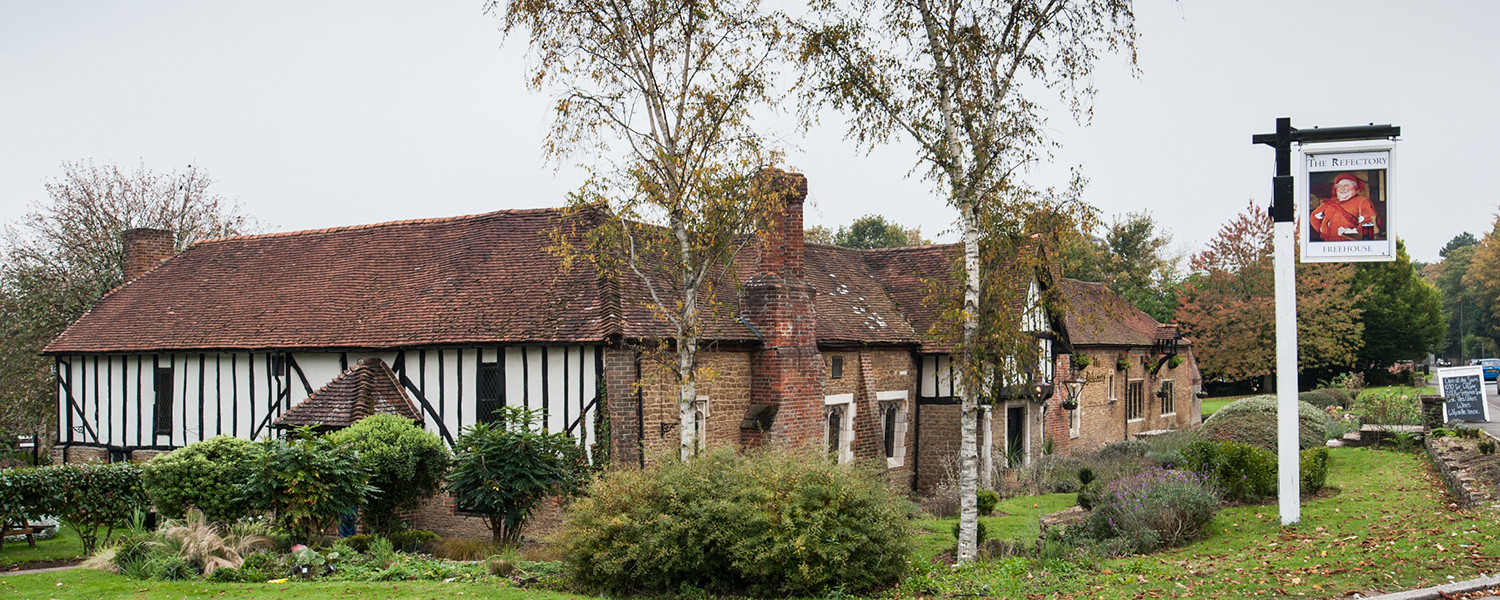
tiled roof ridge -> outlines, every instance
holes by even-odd
[[[481,213],[451,216],[398,220],[312,229],[227,236],[199,240],[193,243],[190,248],[201,244],[234,241],[254,240],[270,238],[347,232],[387,227],[436,224],[472,220],[500,215],[528,215],[554,213],[563,213],[569,209],[564,207],[546,207],[525,209],[505,209]]]
[[[907,251],[936,249],[941,248],[956,247],[962,244],[958,242],[939,244],[938,243],[915,246],[905,246],[885,248],[873,248],[867,249],[846,247],[833,244],[827,244],[815,242],[805,242],[805,246],[815,246],[823,248],[829,248],[848,251],[859,252],[881,253]]]

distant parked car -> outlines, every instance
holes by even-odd
[[[1483,377],[1485,381],[1496,381],[1500,376],[1500,358],[1488,358],[1486,359],[1479,359],[1474,363],[1483,367]]]

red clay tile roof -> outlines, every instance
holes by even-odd
[[[381,359],[372,357],[361,360],[282,415],[273,426],[280,428],[311,426],[322,429],[338,429],[347,427],[364,418],[376,414],[394,414],[409,418],[419,424],[423,421],[419,412],[389,367]]]
[[[48,353],[113,352],[207,349],[383,348],[487,342],[581,342],[602,340],[618,326],[594,270],[581,260],[564,270],[561,259],[548,252],[549,234],[561,225],[582,222],[583,217],[565,218],[560,210],[516,210],[458,217],[218,239],[201,242],[135,280],[111,292],[45,348]]]
[[[580,257],[569,267],[552,251],[554,232],[563,232],[571,244],[581,247],[595,216],[587,212],[572,216],[559,209],[538,209],[296,232],[226,238],[201,242],[107,295],[45,349],[51,354],[180,350],[245,350],[323,348],[388,348],[477,343],[600,343],[615,335],[654,340],[674,335],[666,320],[651,310],[647,287],[628,270],[613,284]],[[817,340],[834,344],[918,345],[922,352],[950,352],[955,345],[934,330],[941,308],[929,300],[929,281],[949,281],[957,244],[878,250],[858,250],[811,244],[805,249],[806,279],[816,293]],[[756,272],[757,244],[749,244],[736,267],[734,281],[721,275],[713,286],[716,309],[705,312],[703,340],[753,342],[756,335],[739,320],[741,284]],[[662,282],[673,281],[658,264],[645,267]],[[669,303],[681,296],[670,284],[660,292]]]
[[[1083,345],[1151,346],[1159,340],[1177,339],[1176,326],[1172,324],[1162,325],[1107,288],[1106,284],[1086,282],[1063,278],[1061,288],[1067,305],[1066,324],[1071,344]]]
[[[954,261],[958,259],[961,251],[958,245],[950,244],[863,251],[865,260],[876,278],[885,286],[901,313],[905,315],[914,333],[920,340],[922,352],[952,352],[956,347],[955,343],[935,329],[943,308],[931,295],[929,282],[951,280]]]

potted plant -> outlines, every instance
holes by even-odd
[[[1087,354],[1079,353],[1074,356],[1072,360],[1072,364],[1074,368],[1079,370],[1087,368],[1091,363],[1091,359]]]
[[[1118,357],[1117,362],[1117,370],[1123,371],[1127,371],[1130,367],[1130,363],[1128,355],[1123,354]]]

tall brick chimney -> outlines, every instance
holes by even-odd
[[[757,274],[745,283],[745,317],[759,332],[763,346],[751,358],[751,403],[753,407],[774,407],[774,414],[765,433],[746,431],[743,440],[748,446],[766,442],[813,447],[823,440],[822,383],[823,360],[817,346],[814,292],[805,279],[803,228],[803,206],[807,193],[807,180],[802,174],[788,174],[778,170],[769,173],[783,204],[781,212],[759,241],[760,261]]]
[[[175,241],[173,232],[169,230],[144,228],[126,230],[122,235],[123,243],[123,282],[130,282],[173,256],[175,252]]]

